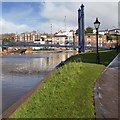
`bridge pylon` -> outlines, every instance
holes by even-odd
[[[78,45],[79,47],[78,52],[80,53],[81,52],[85,52],[85,49],[84,44],[85,44],[84,40],[85,42],[84,37],[84,6],[82,3],[81,8],[81,10],[79,7],[78,12]]]

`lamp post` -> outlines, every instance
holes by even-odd
[[[118,30],[115,30],[116,36],[117,36],[116,43],[116,51],[118,54],[118,32],[119,34]]]
[[[75,38],[74,33],[75,35],[74,31],[74,29],[72,32],[73,36],[72,34],[73,40],[73,46],[75,46]]]
[[[23,33],[24,35],[24,43],[25,41],[25,33]]]
[[[96,22],[95,20],[94,24],[96,31],[96,63],[99,64],[100,62],[99,54],[98,49],[98,30],[100,25],[100,21],[99,23],[98,18],[96,18]]]

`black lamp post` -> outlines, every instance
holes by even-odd
[[[118,32],[119,34],[118,30],[115,30],[116,36],[117,36],[116,43],[116,51],[118,54]]]
[[[100,25],[100,21],[99,23],[98,18],[96,18],[96,22],[95,20],[94,24],[96,31],[96,63],[99,64],[100,62],[99,54],[98,49],[98,29]]]
[[[24,42],[26,41],[25,37],[26,38],[25,32],[24,34],[23,32]]]
[[[72,31],[73,33],[73,46],[75,46],[75,41],[74,30]]]

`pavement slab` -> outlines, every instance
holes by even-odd
[[[118,119],[120,118],[119,107],[120,93],[118,92],[120,87],[119,81],[120,79],[119,80],[120,70],[120,53],[106,68],[103,72],[100,77],[95,84],[94,91],[95,108],[96,114],[96,118],[109,119],[107,118],[111,119],[110,118],[114,119]]]

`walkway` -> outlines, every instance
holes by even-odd
[[[118,112],[118,98],[120,101],[120,98],[118,94],[118,89],[120,86],[119,81],[118,83],[119,78],[118,80],[118,75],[120,75],[120,53],[108,66],[103,72],[98,81],[96,82],[94,90],[95,92],[95,106],[96,114],[96,118],[118,118],[118,116],[120,117],[119,113]]]

